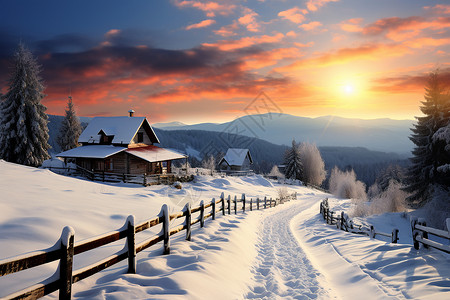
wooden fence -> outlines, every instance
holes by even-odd
[[[414,248],[418,250],[421,243],[425,249],[431,247],[442,251],[450,254],[450,245],[446,245],[429,239],[429,234],[448,240],[450,240],[450,218],[447,218],[446,221],[447,231],[434,228],[427,226],[425,219],[421,218],[411,217],[411,224],[413,243]]]
[[[63,229],[61,237],[54,246],[48,249],[33,252],[26,255],[16,257],[12,260],[0,260],[0,277],[59,260],[59,266],[55,274],[39,283],[7,296],[6,299],[34,299],[39,298],[59,290],[59,299],[70,299],[73,284],[99,272],[121,261],[128,259],[128,273],[136,273],[136,254],[158,243],[163,241],[163,254],[170,254],[170,236],[180,232],[186,229],[186,240],[191,240],[191,226],[199,223],[202,228],[206,219],[210,218],[214,221],[218,212],[223,215],[230,214],[233,205],[235,214],[240,210],[244,212],[248,210],[269,208],[296,198],[296,192],[285,199],[268,199],[260,200],[259,198],[246,200],[244,193],[240,200],[235,196],[232,202],[230,195],[226,200],[223,193],[217,203],[214,198],[208,204],[201,201],[199,206],[192,208],[189,202],[182,211],[169,214],[167,205],[163,205],[159,214],[152,219],[136,224],[133,215],[129,216],[121,228],[94,238],[83,241],[79,244],[74,245],[74,230],[68,226]],[[124,248],[116,253],[97,262],[77,270],[72,270],[74,256],[122,239],[126,240]],[[163,231],[151,238],[137,244],[135,240],[136,234],[160,224]],[[173,228],[169,228],[170,221],[185,218],[184,223]],[[193,217],[194,213],[199,215]]]
[[[334,225],[339,229],[349,232],[366,235],[374,239],[377,236],[382,236],[390,238],[391,242],[396,244],[399,239],[398,237],[399,229],[393,229],[391,234],[380,232],[376,232],[374,226],[364,227],[365,226],[355,224],[343,211],[338,215],[335,216],[336,212],[330,210],[328,203],[328,197],[320,203],[320,212],[325,220],[327,224]]]
[[[65,171],[69,174],[73,174],[81,176],[86,178],[92,181],[97,181],[117,183],[122,182],[127,183],[140,184],[145,186],[163,184],[172,184],[177,181],[184,182],[188,182],[193,180],[194,176],[192,175],[184,175],[182,176],[174,174],[127,174],[123,173],[101,172],[96,172],[88,170],[77,165],[76,169],[72,168],[50,167],[44,167],[47,169],[57,171]]]

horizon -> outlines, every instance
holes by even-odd
[[[439,68],[443,83],[450,86],[450,5],[442,1],[381,1],[340,0],[270,1],[202,0],[150,2],[141,0],[130,3],[107,1],[65,3],[55,0],[40,2],[22,0],[5,2],[0,15],[0,91],[6,93],[12,55],[19,42],[23,42],[31,51],[41,65],[46,97],[42,101],[49,114],[64,115],[68,95],[72,97],[78,115],[87,117],[121,115],[132,108],[155,123],[177,121],[189,124],[226,122],[253,112],[261,107],[250,107],[262,95],[279,112],[312,118],[331,115],[345,118],[411,120],[421,115],[420,107],[428,74]],[[74,21],[66,16],[77,16]]]

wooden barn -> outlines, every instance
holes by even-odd
[[[226,154],[219,162],[219,169],[225,171],[249,171],[251,164],[253,164],[252,158],[248,149],[233,148],[229,148]]]
[[[82,146],[58,154],[57,157],[74,160],[77,165],[90,171],[131,174],[164,174],[171,173],[172,160],[187,158],[187,156],[171,150],[162,148],[155,145],[159,140],[151,126],[145,117],[133,117],[134,111],[130,111],[130,116],[118,117],[96,117],[91,120],[89,124],[79,137],[78,141]]]

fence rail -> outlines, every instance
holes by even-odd
[[[236,196],[232,204],[230,195],[226,200],[223,192],[218,203],[215,199],[205,204],[202,200],[199,206],[192,208],[189,202],[182,211],[169,214],[167,205],[163,205],[159,214],[154,218],[135,224],[134,216],[130,215],[123,226],[119,229],[84,241],[74,246],[74,230],[68,226],[64,227],[60,238],[53,247],[14,258],[13,260],[0,260],[0,277],[59,260],[59,266],[55,274],[41,282],[6,296],[6,299],[34,299],[39,298],[59,290],[59,299],[70,299],[73,284],[128,258],[128,273],[136,273],[136,254],[158,243],[163,241],[163,254],[170,254],[170,237],[186,229],[186,240],[191,240],[191,226],[200,222],[200,227],[204,227],[205,220],[209,218],[215,220],[217,212],[222,212],[223,215],[230,214],[233,205],[235,214],[240,210],[245,212],[247,202],[251,211],[253,208],[253,199],[247,201],[244,193],[239,201]],[[74,271],[72,269],[74,256],[123,239],[127,239],[123,249],[99,261]],[[275,206],[296,198],[296,192],[285,199],[275,199],[264,197],[264,202],[256,197],[256,205],[257,209]],[[137,244],[135,240],[136,234],[161,224],[162,228],[161,233],[154,236]],[[184,224],[179,225],[174,228],[169,228],[170,221],[185,218]],[[199,216],[192,217],[196,212]]]
[[[450,240],[450,218],[447,218],[446,221],[447,231],[434,228],[427,226],[425,219],[421,218],[411,217],[411,225],[413,241],[413,246],[417,251],[420,247],[420,243],[426,248],[431,247],[450,254],[450,245],[446,245],[429,239],[428,233],[429,234],[448,240]]]
[[[173,184],[175,181],[186,182],[192,181],[194,177],[193,175],[178,175],[170,173],[168,174],[128,174],[124,173],[102,172],[96,172],[83,168],[77,165],[76,168],[72,168],[68,167],[67,168],[57,167],[43,167],[52,171],[64,171],[69,174],[75,174],[88,179],[92,181],[97,181],[117,183],[122,182],[127,183],[140,184],[145,186],[161,184]]]
[[[320,203],[320,212],[327,224],[336,225],[338,229],[357,234],[361,234],[369,236],[370,238],[374,238],[377,236],[381,236],[390,238],[391,243],[395,243],[399,240],[398,236],[399,230],[394,228],[391,234],[387,233],[380,232],[376,232],[374,226],[365,227],[361,225],[356,224],[342,211],[340,215],[336,216],[334,211],[330,210],[328,202],[328,197]]]

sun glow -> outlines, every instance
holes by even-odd
[[[345,94],[349,95],[354,93],[354,86],[350,84],[346,84],[348,85],[344,85],[343,88]]]

